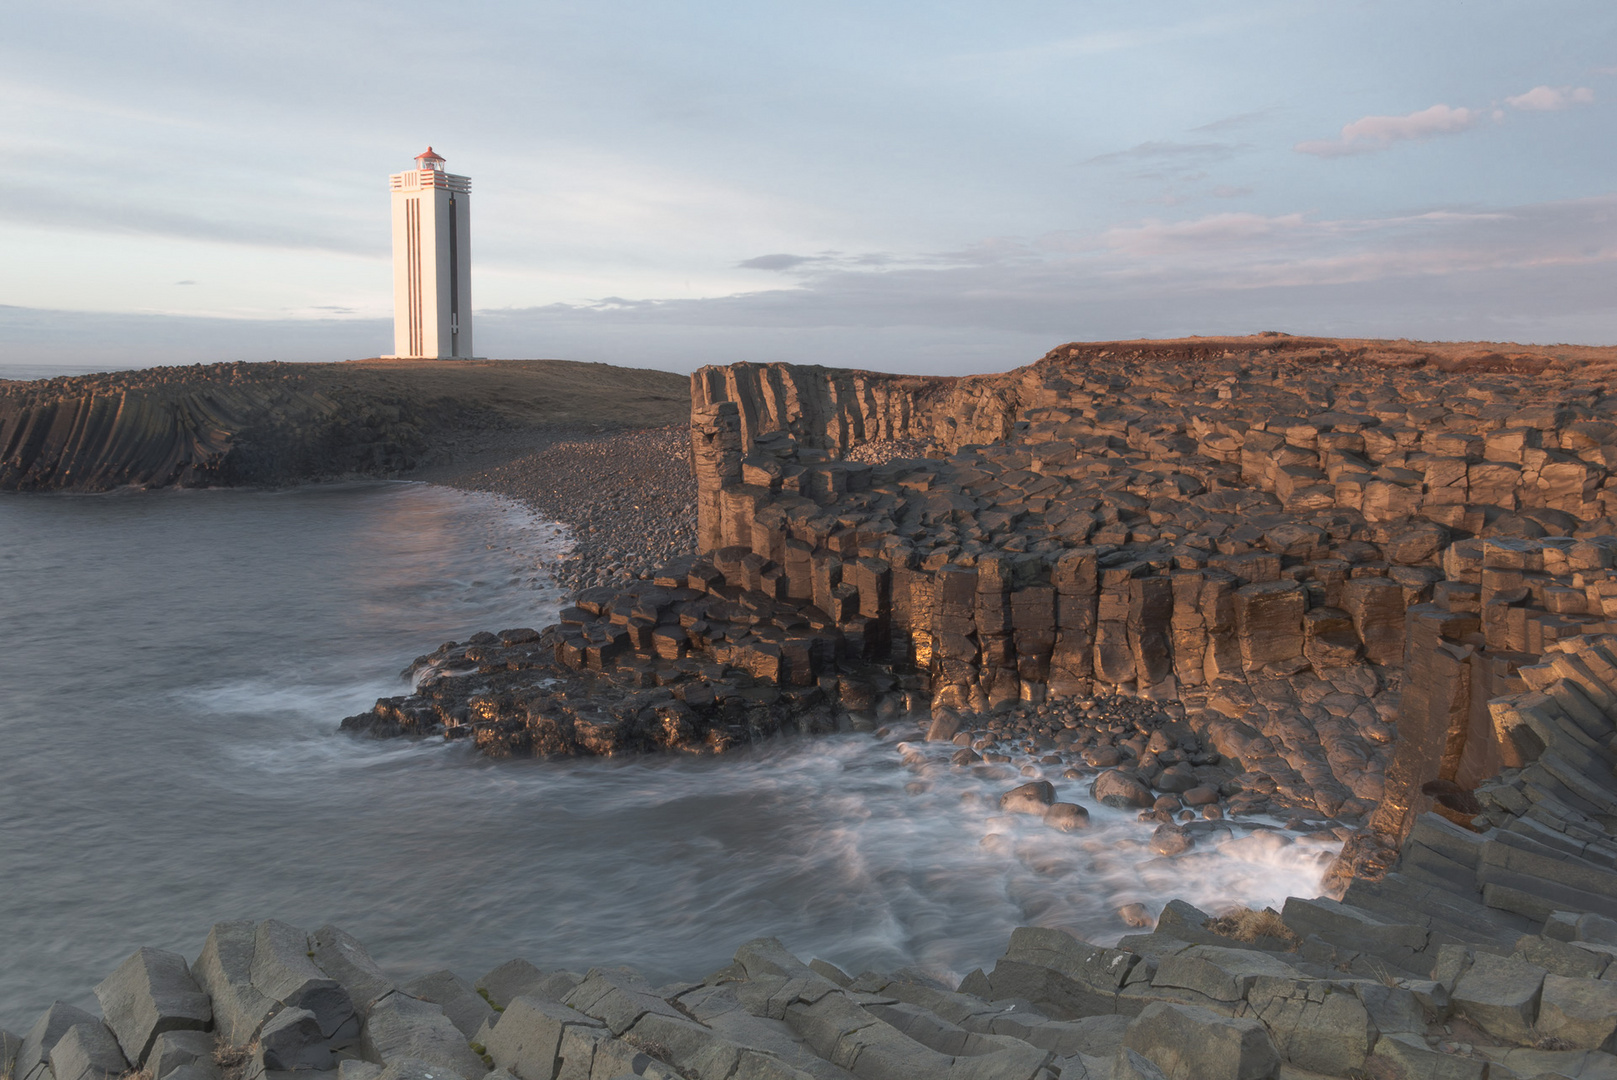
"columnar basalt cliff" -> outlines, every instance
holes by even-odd
[[[704,552],[720,567],[736,565],[767,594],[827,614],[864,655],[929,675],[933,709],[973,715],[1020,703],[1111,693],[1181,701],[1197,734],[1246,770],[1243,781],[1332,815],[1371,812],[1381,833],[1400,839],[1425,807],[1470,816],[1445,804],[1508,762],[1485,703],[1522,687],[1518,671],[1562,638],[1604,630],[1617,608],[1617,489],[1608,486],[1617,448],[1617,405],[1602,371],[1550,366],[1541,355],[1447,355],[1284,338],[1062,346],[1036,365],[1000,376],[933,381],[779,365],[707,369],[693,376],[693,445]],[[884,448],[922,440],[931,456],[885,460]]]
[[[1383,843],[1397,844],[1426,808],[1468,823],[1475,813],[1469,792],[1511,760],[1488,710],[1555,641],[1605,630],[1617,607],[1617,552],[1607,463],[1617,444],[1602,367],[1553,364],[1542,354],[1461,353],[1269,337],[1060,347],[1038,363],[1004,375],[934,380],[777,365],[705,369],[692,377],[692,462],[699,487],[700,553],[625,589],[588,589],[555,627],[447,647],[417,663],[420,690],[347,722],[350,729],[470,735],[495,752],[610,752],[639,747],[720,747],[786,727],[876,724],[924,708],[934,738],[956,738],[971,759],[1013,736],[1041,746],[1078,777],[1104,769],[1165,826],[1194,810],[1308,812],[1353,825],[1371,819]],[[1374,875],[1392,854],[1372,840],[1350,845],[1348,869]]]
[[[443,452],[445,442],[474,432],[577,420],[631,426],[672,422],[684,415],[684,394],[677,378],[664,373],[555,361],[403,362],[359,361],[340,364],[238,363],[159,368],[25,382],[0,382],[0,491],[103,491],[118,487],[276,485],[356,475],[397,475]]]
[[[290,365],[221,365],[48,380],[0,390],[0,489],[98,491],[123,486],[145,487],[280,484],[352,474],[392,474],[412,467],[430,450],[431,436],[463,421],[452,403],[426,407],[404,395],[367,396],[342,393]]]

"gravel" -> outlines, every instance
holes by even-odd
[[[483,469],[434,479],[455,487],[499,493],[523,501],[543,515],[567,526],[575,542],[572,552],[552,570],[557,582],[570,592],[597,585],[624,583],[696,548],[696,484],[689,465],[689,426],[683,425],[560,435],[539,448]]]

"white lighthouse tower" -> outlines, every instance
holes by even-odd
[[[429,148],[416,158],[416,169],[391,175],[395,318],[394,358],[469,358],[473,356],[470,275],[469,210],[470,179],[445,172],[445,159]]]

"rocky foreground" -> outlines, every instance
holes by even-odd
[[[343,1080],[677,1080],[1154,1080],[1266,1080],[1328,1076],[1385,1080],[1482,1080],[1617,1077],[1617,921],[1577,910],[1553,910],[1540,924],[1512,923],[1472,903],[1458,922],[1436,920],[1467,904],[1449,880],[1441,902],[1405,907],[1291,898],[1280,912],[1241,911],[1217,918],[1181,902],[1170,903],[1149,931],[1100,948],[1059,929],[1020,928],[997,963],[951,988],[913,972],[847,974],[819,958],[805,963],[773,939],[746,942],[727,967],[690,982],[654,987],[629,967],[548,972],[518,957],[471,981],[446,969],[399,981],[378,966],[358,941],[331,925],[310,933],[276,921],[218,923],[195,960],[157,949],[140,948],[95,988],[100,1016],[58,1001],[22,1037],[0,1032],[6,1075],[17,1080],[228,1080],[328,1076]],[[1425,838],[1460,859],[1532,832],[1503,830],[1488,841],[1431,816]]]

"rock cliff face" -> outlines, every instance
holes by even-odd
[[[356,473],[384,473],[408,469],[427,448],[427,432],[440,417],[427,418],[410,401],[339,400],[305,384],[292,365],[221,365],[63,379],[0,388],[0,489],[98,491],[126,485],[149,487],[284,483]]]
[[[392,475],[409,469],[443,450],[445,441],[471,432],[579,421],[600,425],[644,426],[682,421],[686,414],[684,379],[666,373],[555,361],[399,362],[359,361],[339,364],[224,364],[150,369],[19,383],[0,381],[0,490],[100,491],[120,486],[273,485],[354,475]]]
[[[743,447],[749,449],[756,438],[772,433],[786,432],[805,445],[841,455],[868,442],[925,439],[953,449],[966,442],[993,442],[1005,437],[1024,391],[1023,378],[1000,376],[937,378],[893,375],[814,366],[737,364],[722,368],[704,368],[692,375],[692,409],[701,409],[723,401],[737,405]]]
[[[1379,832],[1397,842],[1428,807],[1467,819],[1428,790],[1436,782],[1467,792],[1510,760],[1488,719],[1487,701],[1522,688],[1519,672],[1561,639],[1611,630],[1617,611],[1617,398],[1607,393],[1608,368],[1550,367],[1544,356],[1430,352],[1285,338],[1063,346],[1033,366],[998,376],[933,381],[779,365],[708,369],[693,375],[693,448],[703,550],[727,578],[826,614],[866,655],[929,674],[933,709],[974,716],[1024,703],[1116,693],[1182,703],[1198,736],[1247,770],[1240,782],[1334,816],[1374,812]]]
[[[1003,374],[960,377],[907,376],[810,365],[747,364],[703,368],[691,376],[691,407],[697,411],[724,401],[736,404],[742,449],[749,452],[756,437],[785,432],[800,445],[842,456],[867,443],[924,440],[951,454],[967,443],[995,443],[1009,436],[1022,412],[1047,401],[1061,388],[1049,385],[1047,374],[1052,363],[1129,360],[1151,365],[1167,373],[1180,366],[1280,362],[1327,371],[1345,364],[1387,369],[1428,368],[1435,371],[1536,372],[1552,359],[1545,351],[1512,349],[1508,355],[1476,347],[1373,342],[1266,335],[1257,338],[1081,343],[1059,346],[1038,363]]]

